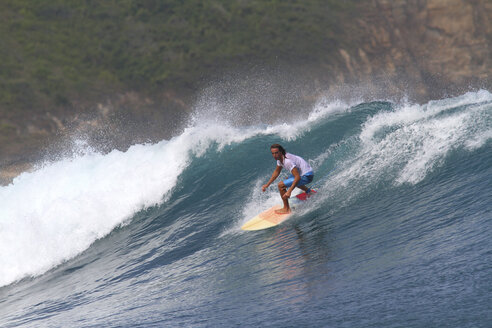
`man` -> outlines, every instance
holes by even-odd
[[[314,176],[312,168],[305,160],[298,156],[286,152],[282,146],[278,144],[273,144],[270,148],[273,157],[277,162],[277,166],[268,183],[262,186],[263,193],[280,174],[283,167],[290,171],[291,175],[286,179],[278,183],[278,187],[284,206],[284,208],[274,211],[279,214],[286,214],[291,212],[288,200],[290,197],[293,190],[297,187],[308,193],[311,191],[305,185],[312,182]]]

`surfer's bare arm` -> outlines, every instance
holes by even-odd
[[[281,166],[277,166],[270,179],[267,184],[266,184],[262,186],[262,190],[263,192],[269,187],[272,182],[276,180],[279,175],[280,175],[282,168]]]
[[[294,177],[294,180],[290,188],[284,194],[282,197],[282,198],[286,199],[290,198],[292,192],[296,187],[301,178],[301,177],[297,168],[295,167],[294,167],[291,172]]]

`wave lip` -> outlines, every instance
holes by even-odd
[[[450,153],[461,148],[471,150],[481,147],[490,138],[491,130],[491,122],[492,94],[486,91],[480,91],[453,98],[440,101],[434,101],[422,106],[416,105],[405,105],[401,108],[391,112],[381,112],[368,119],[362,126],[362,130],[359,136],[362,146],[357,160],[350,166],[353,172],[366,172],[361,174],[388,173],[392,171],[396,172],[396,176],[389,174],[395,184],[409,183],[415,184],[423,180],[435,167],[440,166]]]

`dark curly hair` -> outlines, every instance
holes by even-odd
[[[275,144],[271,145],[270,149],[276,148],[280,150],[280,151],[285,157],[286,153],[286,150],[279,144]]]

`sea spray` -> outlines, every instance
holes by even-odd
[[[337,164],[336,174],[332,174],[325,180],[324,185],[330,197],[337,199],[345,206],[358,197],[369,194],[381,186],[396,186],[404,184],[416,184],[443,165],[450,155],[459,150],[471,151],[485,145],[492,135],[492,94],[484,90],[477,92],[471,92],[459,97],[435,101],[423,105],[403,104],[390,111],[383,111],[369,116],[361,126],[360,133],[347,138],[343,141],[352,145],[344,148],[351,153]],[[353,136],[358,138],[357,146],[353,144]],[[322,153],[318,159],[328,158]],[[329,148],[326,152],[333,151]]]
[[[245,126],[236,126],[216,115],[207,119],[206,110],[179,135],[170,140],[152,144],[134,145],[124,152],[116,150],[102,154],[89,148],[76,151],[73,155],[43,164],[34,171],[17,177],[10,186],[0,187],[0,287],[26,277],[39,275],[86,250],[95,240],[107,236],[114,228],[127,223],[142,209],[162,203],[170,198],[182,174],[197,157],[204,156],[212,146],[221,151],[226,145],[239,146],[249,139],[260,143],[250,151],[267,149],[271,140],[279,141],[293,147],[304,148],[300,155],[313,162],[316,168],[315,182],[323,189],[312,209],[323,206],[323,201],[328,201],[332,211],[349,205],[361,195],[372,192],[379,185],[416,184],[444,163],[449,154],[456,150],[472,150],[488,144],[491,134],[491,109],[492,95],[484,90],[440,102],[433,102],[423,106],[415,105],[395,106],[393,110],[372,110],[359,116],[358,109],[339,102],[317,104],[308,116],[299,116],[297,120],[275,124],[259,123]],[[272,174],[270,170],[251,177],[249,187],[256,188],[241,206],[246,216],[279,200],[277,192],[272,188],[266,196],[259,192],[259,186]],[[338,129],[344,133],[327,134]],[[362,108],[372,107],[367,104]]]
[[[116,227],[132,217],[134,213],[143,208],[159,203],[176,184],[177,178],[186,165],[189,157],[187,149],[174,140],[169,142],[164,141],[154,145],[136,145],[124,152],[115,150],[107,154],[92,152],[46,164],[34,172],[21,174],[10,186],[0,188],[0,285],[4,285],[28,275],[36,275],[42,273],[85,250],[97,239],[103,237]]]
[[[13,183],[0,189],[0,287],[25,277],[39,275],[86,250],[94,241],[107,235],[116,227],[125,224],[139,211],[148,207],[160,204],[169,197],[181,174],[188,166],[194,156],[202,156],[214,144],[219,150],[232,143],[238,143],[258,135],[278,134],[284,139],[292,140],[299,136],[309,125],[302,121],[295,124],[262,125],[247,127],[233,127],[225,121],[203,120],[193,120],[182,134],[168,141],[164,140],[155,144],[141,144],[132,146],[126,151],[114,150],[108,153],[99,153],[80,140],[73,141],[75,147],[69,156],[37,165],[36,171],[24,173],[14,179]]]

